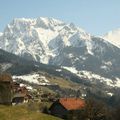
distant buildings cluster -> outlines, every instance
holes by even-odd
[[[27,89],[25,86],[20,86],[20,84],[16,82],[13,82],[11,75],[7,74],[1,74],[0,77],[0,104],[4,104],[7,105],[14,104],[12,105],[16,104],[29,102],[27,101],[32,98]]]
[[[0,77],[0,104],[11,105],[21,104],[29,102],[29,100],[35,100],[32,95],[30,95],[28,90],[25,86],[21,86],[20,83],[14,82],[13,81],[10,75],[8,74],[1,74]],[[46,102],[46,97],[48,101],[52,102],[54,103],[50,106],[49,110],[49,114],[62,118],[65,118],[69,112],[69,111],[81,109],[85,106],[85,101],[83,99],[77,98],[63,98],[57,99],[51,94],[43,94],[41,95],[42,99],[41,97],[41,102]]]

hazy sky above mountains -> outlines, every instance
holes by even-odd
[[[72,22],[74,23],[88,32],[92,33],[94,35],[100,35],[104,34],[109,31],[118,28],[120,28],[120,0],[0,0],[0,31],[2,32],[7,24],[15,18],[17,17],[18,18],[23,17],[28,18],[47,17],[51,17],[62,20],[66,22]]]

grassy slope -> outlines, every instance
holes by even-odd
[[[74,88],[74,89],[79,87],[80,86],[76,83],[71,81],[64,78],[64,79],[61,77],[57,77],[53,76],[55,77],[46,77],[50,82],[54,84],[58,84],[60,87],[67,88],[72,88],[70,89]]]
[[[61,119],[48,115],[41,113],[27,110],[24,106],[13,106],[15,107],[8,106],[10,107],[6,106],[0,106],[0,120],[61,120]]]

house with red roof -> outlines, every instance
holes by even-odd
[[[51,114],[58,117],[62,118],[66,118],[66,117],[69,112],[70,111],[79,110],[85,107],[85,101],[83,99],[77,98],[60,98],[60,99],[54,102],[49,109],[50,113]]]

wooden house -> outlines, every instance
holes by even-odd
[[[82,109],[85,105],[85,101],[83,99],[75,98],[62,98],[58,100],[51,105],[50,110],[49,108],[50,114],[51,114],[58,117],[62,118],[66,118],[67,114],[68,116],[69,111],[77,110]]]
[[[13,83],[12,78],[9,74],[0,74],[0,104],[8,104],[6,105],[11,104],[12,94],[12,81]]]
[[[24,86],[20,86],[20,84],[18,83],[14,83],[14,94],[12,100],[12,105],[14,105],[26,103],[31,99],[32,99],[32,97],[29,93],[27,88]]]
[[[16,105],[21,104],[28,103],[29,100],[32,99],[32,96],[28,94],[20,93],[16,93],[18,94],[15,94],[12,100],[12,105]]]

